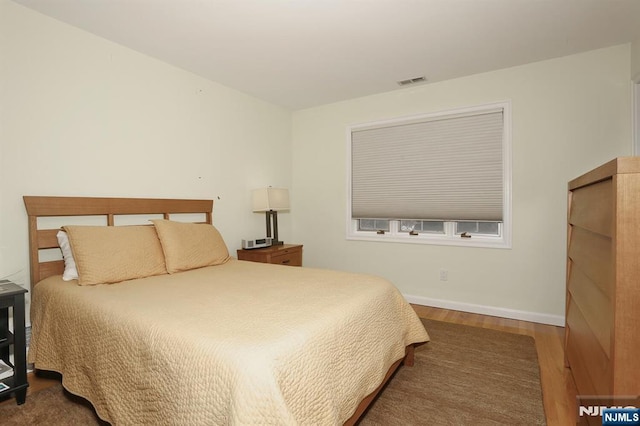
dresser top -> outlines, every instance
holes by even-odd
[[[263,248],[249,249],[244,249],[242,250],[249,251],[259,251],[263,253],[267,252],[270,253],[275,253],[279,251],[288,250],[294,248],[302,247],[302,245],[298,244],[284,244],[280,245],[275,245]]]
[[[618,157],[574,179],[569,182],[569,190],[573,190],[583,186],[607,179],[616,174],[627,174],[640,173],[640,156],[633,157]]]

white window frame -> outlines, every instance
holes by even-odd
[[[512,145],[511,120],[511,100],[503,101],[437,112],[355,124],[348,126],[346,130],[347,148],[347,177],[346,240],[422,244],[510,249],[512,244],[511,192],[512,184],[512,168],[511,149]],[[420,233],[415,235],[399,231],[399,220],[390,220],[390,231],[380,234],[373,231],[358,231],[358,219],[352,219],[351,202],[352,190],[351,183],[352,151],[351,142],[352,132],[362,128],[367,128],[374,126],[396,125],[411,120],[430,119],[457,114],[468,114],[497,108],[503,108],[503,220],[500,226],[500,236],[484,235],[474,235],[470,238],[463,238],[455,234],[455,222],[445,222],[445,234]]]

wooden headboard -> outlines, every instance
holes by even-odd
[[[40,262],[39,251],[45,249],[60,248],[56,236],[59,229],[38,229],[38,218],[43,217],[94,216],[105,216],[107,226],[114,226],[114,218],[119,215],[146,215],[162,214],[165,219],[170,219],[170,214],[179,214],[198,213],[206,215],[204,223],[212,224],[213,200],[167,199],[121,198],[66,197],[34,196],[23,196],[28,216],[30,269],[31,286],[33,286],[43,279],[53,275],[61,275],[64,270],[64,260],[44,261]]]

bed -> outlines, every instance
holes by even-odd
[[[31,313],[32,335],[28,358],[36,369],[60,372],[65,389],[90,401],[100,418],[114,424],[355,424],[400,365],[412,365],[414,347],[430,339],[413,310],[394,286],[381,278],[354,273],[247,262],[230,258],[222,240],[212,224],[213,200],[146,199],[24,196],[29,222],[32,295]],[[41,219],[60,216],[71,225],[64,227],[73,250],[80,278],[68,280],[64,260],[41,260],[41,252],[61,247],[59,229],[40,229]],[[154,224],[141,226],[115,226],[119,216],[150,215]],[[72,225],[74,217],[103,216],[106,227]],[[201,214],[201,223],[185,223],[175,218],[185,214]],[[197,257],[206,256],[205,267]],[[206,249],[198,248],[203,237]],[[163,258],[159,267],[158,250]]]

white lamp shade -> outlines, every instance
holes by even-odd
[[[261,188],[252,191],[252,210],[255,212],[276,211],[289,210],[290,206],[289,201],[289,191],[285,188],[275,188],[270,187],[266,188]]]

